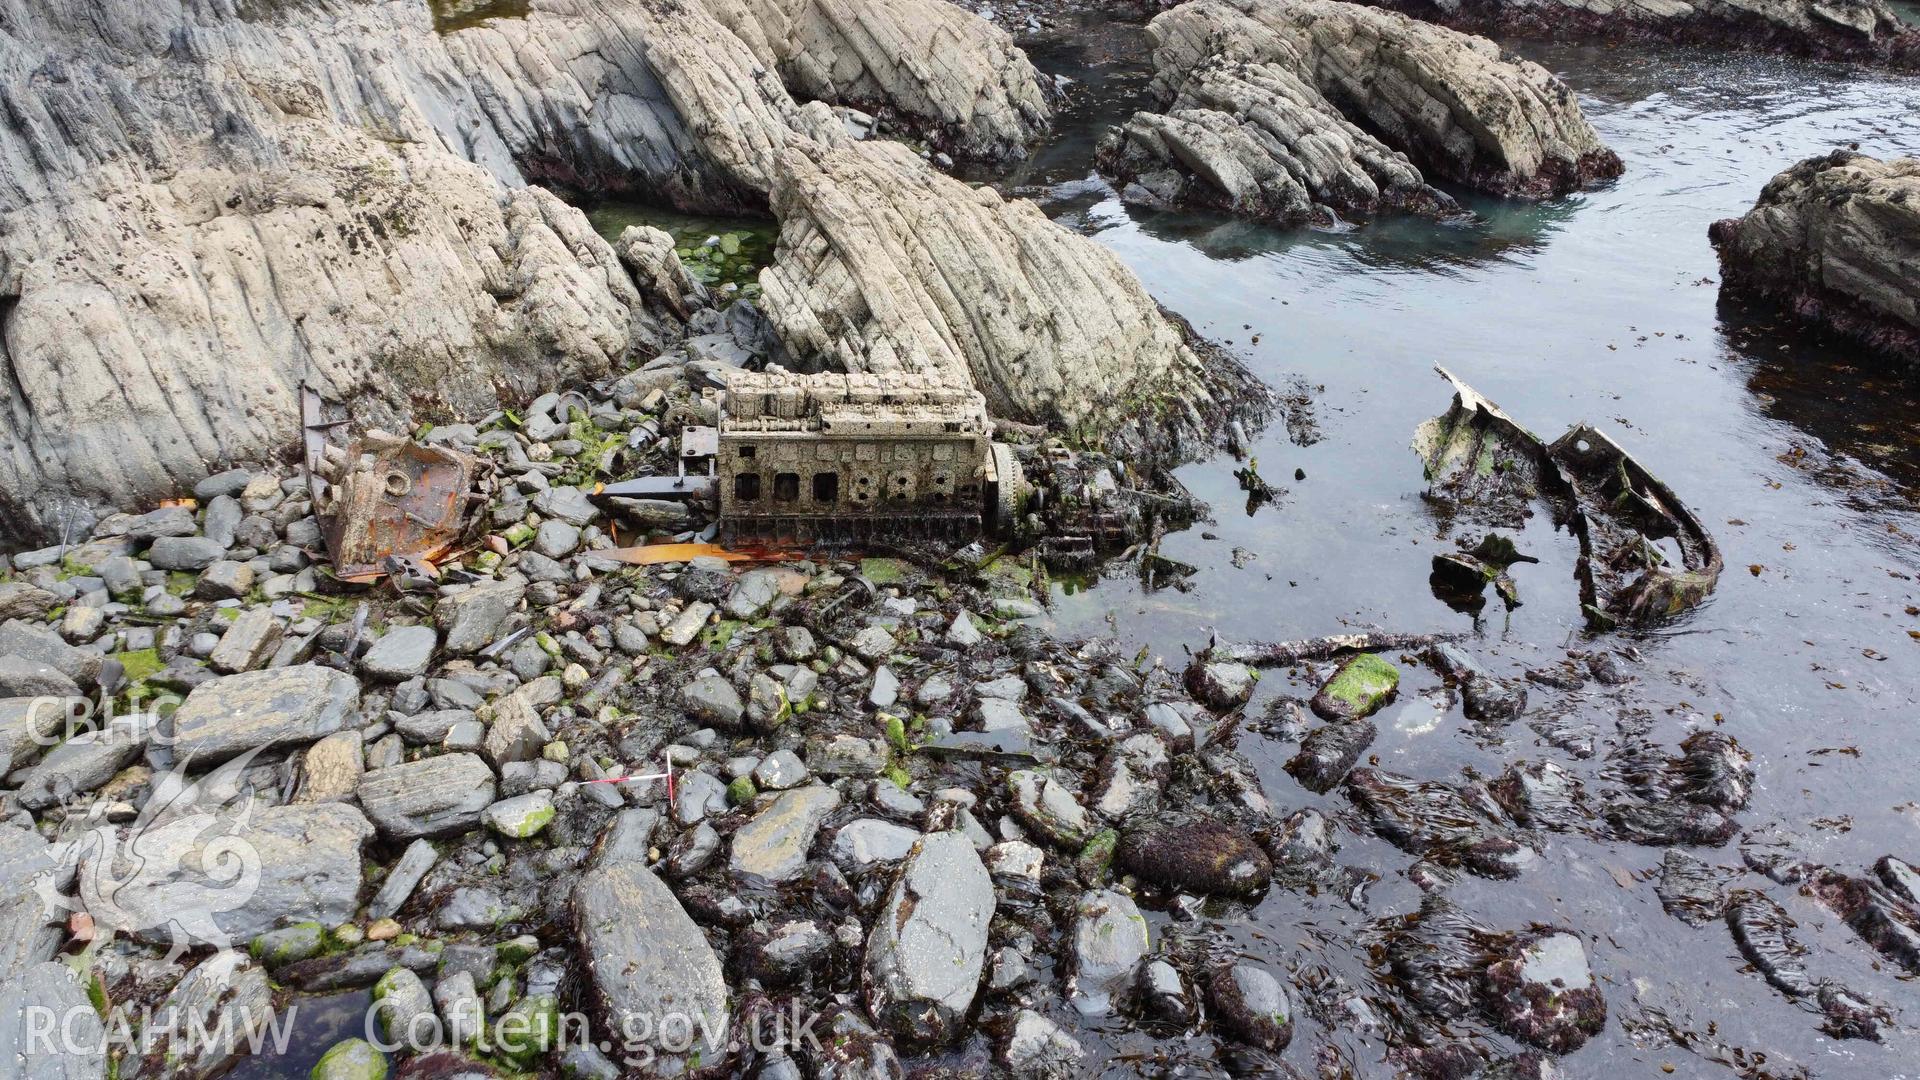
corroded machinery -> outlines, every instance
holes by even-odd
[[[993,441],[984,399],[978,391],[918,375],[802,374],[775,370],[731,375],[726,389],[709,392],[717,407],[717,426],[709,433],[688,431],[687,438],[711,440],[720,520],[728,534],[797,540],[852,539],[874,536],[968,539],[986,530],[1005,535],[1016,531],[1031,491],[1010,446]]]

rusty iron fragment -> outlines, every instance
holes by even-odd
[[[1514,529],[1522,527],[1538,502],[1549,507],[1555,527],[1565,527],[1576,537],[1580,550],[1576,570],[1581,606],[1591,630],[1650,625],[1699,605],[1715,586],[1724,562],[1713,536],[1677,496],[1607,435],[1581,423],[1552,443],[1542,441],[1445,368],[1435,368],[1456,391],[1449,412],[1419,425],[1412,446],[1425,462],[1429,498],[1448,515],[1448,521]]]
[[[395,573],[430,578],[437,576],[433,563],[476,537],[494,490],[493,465],[483,459],[444,447],[423,447],[404,437],[372,430],[345,448],[327,439],[327,432],[342,422],[323,420],[317,394],[303,390],[308,477],[316,513],[338,579],[364,584]]]

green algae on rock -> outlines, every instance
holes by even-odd
[[[1313,711],[1325,719],[1336,721],[1358,720],[1370,715],[1392,699],[1398,687],[1399,673],[1395,666],[1373,653],[1360,653],[1343,663],[1309,703]]]

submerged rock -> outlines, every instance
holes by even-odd
[[[1726,913],[1727,901],[1725,886],[1728,873],[1681,851],[1669,849],[1663,857],[1661,875],[1655,886],[1656,892],[1668,913],[1692,926],[1701,926],[1720,918]]]
[[[1579,938],[1566,930],[1545,930],[1527,934],[1513,941],[1489,966],[1486,973],[1488,1009],[1503,1030],[1523,1041],[1558,1054],[1571,1053],[1604,1028],[1607,1005],[1588,965],[1585,947]]]
[[[1909,269],[1920,250],[1920,158],[1881,159],[1842,150],[1802,161],[1771,179],[1746,215],[1714,222],[1709,235],[1719,256],[1723,293],[1732,298],[1756,300],[1912,364],[1920,364],[1920,284]],[[1920,43],[1920,31],[1908,34]]]
[[[1452,786],[1436,782],[1421,782],[1370,768],[1360,768],[1348,777],[1346,789],[1356,804],[1369,813],[1381,836],[1412,854],[1457,863],[1480,875],[1497,878],[1512,878],[1538,858],[1537,853],[1517,839],[1499,818],[1493,802],[1474,791],[1475,798]]]
[[[1920,912],[1878,882],[1828,869],[1814,876],[1807,885],[1811,893],[1843,919],[1861,938],[1881,954],[1912,973],[1920,974]]]
[[[1286,770],[1310,791],[1324,793],[1339,786],[1377,736],[1377,729],[1370,721],[1359,720],[1325,725],[1310,732],[1302,738],[1299,752],[1286,763]]]

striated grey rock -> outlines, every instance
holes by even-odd
[[[62,736],[68,717],[65,701],[40,697],[12,697],[0,699],[0,774],[33,761]]]
[[[65,938],[65,928],[60,925],[62,912],[49,909],[38,888],[44,880],[58,893],[67,893],[72,879],[71,865],[56,866],[56,851],[35,831],[9,824],[0,826],[0,984],[11,984],[32,966],[52,958]]]
[[[389,871],[368,907],[369,917],[376,919],[393,917],[405,903],[426,873],[438,861],[438,852],[430,841],[423,838],[414,840],[407,848]]]
[[[10,655],[54,667],[83,688],[95,686],[102,660],[99,653],[73,646],[42,626],[15,619],[0,624],[0,656]]]
[[[414,625],[393,628],[373,643],[359,661],[360,671],[369,678],[389,682],[398,682],[423,674],[430,663],[438,643],[438,633],[432,626]]]
[[[162,536],[154,541],[145,557],[155,568],[172,571],[201,571],[210,567],[226,553],[226,546],[217,540],[198,536]]]
[[[572,898],[573,924],[582,964],[592,983],[591,997],[606,1029],[661,1040],[660,1018],[679,1013],[691,1021],[691,1044],[675,1054],[661,1047],[654,1067],[671,1076],[685,1070],[688,1059],[697,1054],[701,1067],[723,1068],[727,1060],[728,991],[719,960],[700,929],[668,887],[644,865],[644,853],[608,852],[576,885]],[[668,1036],[686,1034],[669,1026]]]
[[[1426,173],[1501,194],[1531,196],[1560,194],[1618,174],[1623,166],[1584,119],[1571,89],[1537,64],[1505,55],[1494,43],[1401,15],[1333,0],[1194,0],[1153,19],[1155,90],[1171,101],[1190,83],[1214,101],[1256,100],[1245,87],[1222,86],[1220,73],[1245,72],[1234,63],[1263,66],[1268,88],[1313,89],[1352,123],[1373,132]],[[1297,84],[1272,81],[1276,72],[1295,76]],[[1276,115],[1268,136],[1286,128]]]
[[[0,434],[0,528],[15,538],[54,528],[69,494],[94,511],[184,489],[206,477],[209,463],[267,456],[298,435],[297,383],[308,378],[326,397],[355,403],[358,420],[401,429],[417,403],[476,416],[506,394],[604,372],[635,345],[660,336],[616,258],[579,213],[546,192],[527,188],[484,102],[490,89],[464,72],[424,3],[330,0],[286,6],[59,0],[16,7],[8,22],[1,97],[16,120],[0,132],[0,210],[11,223],[1,244],[11,301],[5,360],[14,372]],[[672,111],[625,109],[636,131]],[[63,92],[43,92],[56,71]],[[379,79],[340,76],[378,69]]]
[[[526,583],[517,581],[481,582],[466,590],[440,599],[435,608],[436,623],[445,636],[443,646],[449,655],[470,655],[492,644],[508,629],[508,621],[518,607],[526,591]]]
[[[733,835],[730,868],[733,874],[749,882],[759,884],[776,884],[796,878],[804,868],[811,845],[827,815],[839,806],[841,799],[839,792],[823,785],[811,785],[783,793]]]
[[[1102,170],[1117,180],[1130,201],[1209,207],[1240,216],[1283,223],[1309,221],[1332,224],[1341,213],[1373,214],[1390,208],[1439,216],[1461,212],[1451,197],[1429,186],[1408,159],[1350,122],[1296,71],[1277,63],[1207,61],[1191,72],[1170,75],[1178,90],[1164,112],[1137,112],[1101,143],[1097,156]]]
[[[445,835],[471,829],[479,824],[482,812],[495,801],[496,787],[493,771],[478,756],[468,753],[452,753],[368,771],[359,785],[358,798],[368,817],[389,837],[400,839]]]
[[[954,157],[997,160],[1024,156],[1026,146],[1049,125],[1050,111],[1036,71],[1006,30],[944,0],[707,0],[707,7],[780,74],[796,98],[847,106],[890,117]]]
[[[250,671],[266,663],[284,633],[284,626],[268,607],[257,607],[245,611],[232,621],[207,658],[209,666],[216,671],[227,674]]]
[[[1715,222],[1709,233],[1721,261],[1723,295],[1764,303],[1920,366],[1920,283],[1912,270],[1920,256],[1920,158],[1879,159],[1842,150],[1826,155],[1807,159],[1774,177],[1745,216]]]
[[[988,926],[996,906],[992,883],[971,842],[961,832],[951,831],[927,835],[905,863],[867,942],[865,989],[869,1011],[899,1038],[921,1044],[941,1044],[955,1036],[972,1003],[984,965]]]
[[[1920,37],[1885,0],[1627,0],[1618,4],[1560,0],[1368,0],[1414,16],[1478,33],[1549,37],[1557,41],[1585,37],[1615,42],[1655,39],[1733,49],[1792,54],[1909,67],[1920,66]]]
[[[73,680],[51,665],[13,655],[0,655],[0,698],[47,698],[70,700],[79,697],[80,690]]]
[[[135,760],[147,746],[147,728],[117,724],[103,730],[87,731],[68,739],[53,749],[20,780],[20,804],[32,810],[45,810],[75,795],[94,791]]]
[[[103,1022],[91,1004],[85,983],[68,965],[49,961],[29,967],[20,978],[0,981],[0,1060],[9,1063],[9,1075],[25,1080],[101,1080],[106,1074],[106,1034]],[[47,1038],[44,1012],[48,1009],[56,1021],[55,1030],[62,1021],[72,1023],[72,1039]]]
[[[1099,245],[1050,222],[1032,202],[1005,199],[989,188],[970,188],[929,168],[905,147],[889,141],[789,151],[780,157],[772,203],[782,228],[774,264],[762,272],[763,308],[788,350],[802,365],[890,375],[912,373],[981,390],[994,416],[1077,427],[1137,419],[1126,403],[1160,395],[1191,401],[1198,414],[1216,413],[1228,400],[1255,393],[1241,368],[1224,357],[1203,362],[1119,260]]]
[[[177,876],[139,888],[120,888],[106,921],[144,941],[163,945],[173,939],[172,921],[178,917],[196,939],[224,948],[250,941],[285,917],[333,926],[350,919],[359,905],[362,848],[374,829],[358,809],[344,803],[252,807],[247,812],[223,811],[204,837],[193,819],[145,829],[138,849],[147,873],[169,872]],[[114,857],[112,845],[82,846],[79,875],[107,881],[115,869],[104,861]]]
[[[152,1028],[161,1041],[163,1058],[176,1066],[182,1075],[207,1076],[216,1074],[249,1049],[250,1039],[263,1037],[273,1017],[273,990],[265,971],[244,954],[230,950],[212,954],[183,976],[161,1003]],[[188,1032],[206,1032],[211,1038],[195,1039]]]
[[[176,757],[206,767],[254,748],[289,746],[311,742],[343,728],[355,714],[360,686],[350,674],[311,664],[224,676],[195,687],[171,718],[168,728]]]

